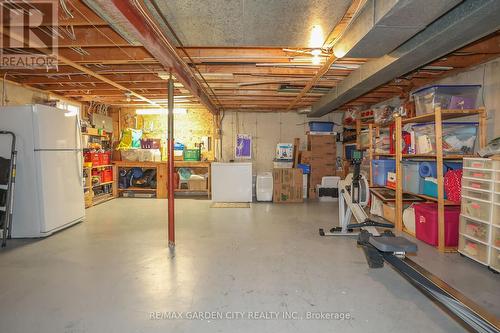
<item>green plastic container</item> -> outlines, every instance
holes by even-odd
[[[201,159],[201,153],[200,149],[184,149],[183,154],[183,159],[186,161],[200,161]]]

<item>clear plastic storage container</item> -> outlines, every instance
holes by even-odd
[[[463,187],[461,192],[462,196],[463,196],[484,201],[491,201],[492,199],[492,192],[489,192],[472,189],[464,187]]]
[[[465,177],[483,180],[493,180],[494,178],[494,171],[483,170],[479,169],[470,169],[466,168],[464,169],[463,170],[463,177]]]
[[[500,272],[500,252],[499,250],[495,248],[491,248],[490,261],[490,267],[498,272]]]
[[[460,234],[468,236],[474,239],[487,244],[489,240],[490,225],[482,222],[476,221],[462,215],[460,217]]]
[[[474,109],[478,107],[478,95],[481,85],[433,85],[416,91],[412,94],[415,102],[416,112],[417,116],[434,112],[435,108],[439,107],[442,109]]]
[[[500,226],[500,201],[497,201],[493,203],[493,209],[492,216],[494,217],[492,221],[492,224],[495,225]]]
[[[490,170],[493,169],[494,165],[492,160],[491,159],[477,158],[464,158],[463,163],[463,167],[465,168],[478,169],[486,169]]]
[[[464,187],[485,191],[492,191],[493,189],[493,182],[491,181],[487,181],[475,179],[468,178],[465,176],[463,176],[462,181],[462,186]]]
[[[442,122],[442,132],[443,154],[473,154],[477,134],[478,122]],[[435,127],[435,123],[423,123],[421,124],[416,124],[412,127],[415,134],[416,142],[416,154],[432,154],[436,153]]]
[[[491,245],[500,249],[500,227],[493,226],[492,229]]]
[[[485,245],[463,235],[460,235],[459,240],[459,252],[486,265],[488,264],[488,247]]]
[[[469,198],[462,196],[461,212],[465,215],[474,219],[478,219],[485,222],[489,223],[490,221],[491,206],[492,204],[490,203]]]

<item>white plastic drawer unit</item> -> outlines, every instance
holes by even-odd
[[[500,201],[499,203],[498,201],[493,203],[492,220],[492,224],[495,225],[500,226]]]
[[[463,187],[461,192],[463,196],[470,198],[486,201],[492,201],[493,196],[493,192],[475,189],[467,187]]]
[[[500,226],[497,226],[493,225],[491,231],[492,229],[491,246],[498,248],[499,250],[500,248]]]
[[[492,247],[490,251],[490,265],[489,263],[490,268],[494,269],[495,271],[500,272],[500,250]]]
[[[474,179],[482,180],[486,180],[490,181],[494,179],[495,178],[494,176],[496,172],[493,170],[473,169],[464,168],[463,171],[463,177]]]
[[[465,236],[461,234],[459,237],[459,246],[458,248],[459,252],[485,265],[488,265],[488,246]]]
[[[480,158],[464,158],[463,163],[463,168],[477,169],[490,170],[494,169],[494,161],[490,159]]]
[[[475,199],[469,198],[462,196],[461,210],[462,214],[468,217],[482,221],[487,223],[491,223],[490,222],[492,203]]]
[[[469,178],[464,175],[462,178],[462,187],[485,191],[493,191],[494,187],[494,182],[490,180],[481,180],[477,179]]]
[[[460,218],[460,234],[468,237],[487,245],[489,241],[490,231],[491,225],[486,223],[474,220],[465,216],[461,215]]]

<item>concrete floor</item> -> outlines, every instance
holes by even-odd
[[[87,210],[87,221],[45,239],[36,241],[13,240],[0,254],[1,287],[0,292],[0,332],[210,332],[426,332],[462,332],[461,327],[389,267],[372,271],[368,268],[362,250],[356,247],[354,239],[318,237],[317,229],[336,223],[336,205],[319,203],[289,205],[253,204],[251,209],[212,209],[208,200],[177,199],[177,245],[174,256],[166,247],[166,200],[118,199]],[[493,287],[492,295],[484,299],[491,311],[500,312],[499,278],[480,266],[456,255],[439,256],[435,250],[424,248],[417,261],[430,261],[439,273],[453,272],[452,280],[473,291]],[[305,320],[306,312],[322,313],[343,312],[352,316],[350,320]],[[197,311],[220,311],[214,315],[237,317],[241,311],[244,319],[204,320],[184,319],[198,315]],[[180,319],[151,319],[151,312],[167,313],[185,311]],[[279,317],[265,320],[249,319],[265,315]],[[283,320],[284,312],[297,319]],[[279,313],[251,313],[267,311]]]

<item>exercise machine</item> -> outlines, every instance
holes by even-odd
[[[340,227],[335,227],[326,232],[322,229],[318,229],[321,236],[352,235],[358,235],[357,244],[363,249],[369,268],[382,268],[385,262],[389,263],[393,268],[413,285],[451,314],[456,319],[470,330],[483,333],[500,333],[497,320],[492,316],[477,310],[475,305],[454,289],[448,286],[444,282],[433,276],[408,258],[407,254],[416,253],[418,249],[416,244],[403,237],[395,236],[391,231],[387,229],[380,233],[376,228],[393,228],[393,225],[384,220],[368,215],[364,210],[369,200],[369,189],[367,180],[360,172],[360,166],[362,159],[362,151],[354,150],[352,157],[352,163],[354,167],[354,173],[349,175],[343,180],[339,182],[339,215]],[[353,215],[357,223],[350,223]],[[355,232],[355,228],[361,231]]]
[[[354,173],[349,173],[345,179],[339,181],[339,216],[340,226],[331,228],[329,232],[325,232],[323,228],[319,229],[320,236],[354,236],[358,234],[354,229],[361,229],[366,230],[377,237],[379,233],[376,227],[385,228],[394,228],[392,224],[380,217],[370,216],[365,212],[365,208],[368,204],[369,200],[369,187],[368,182],[365,176],[361,174],[360,167],[363,157],[363,152],[359,150],[353,150],[352,155],[351,162],[354,167]],[[353,215],[357,223],[350,223]]]

